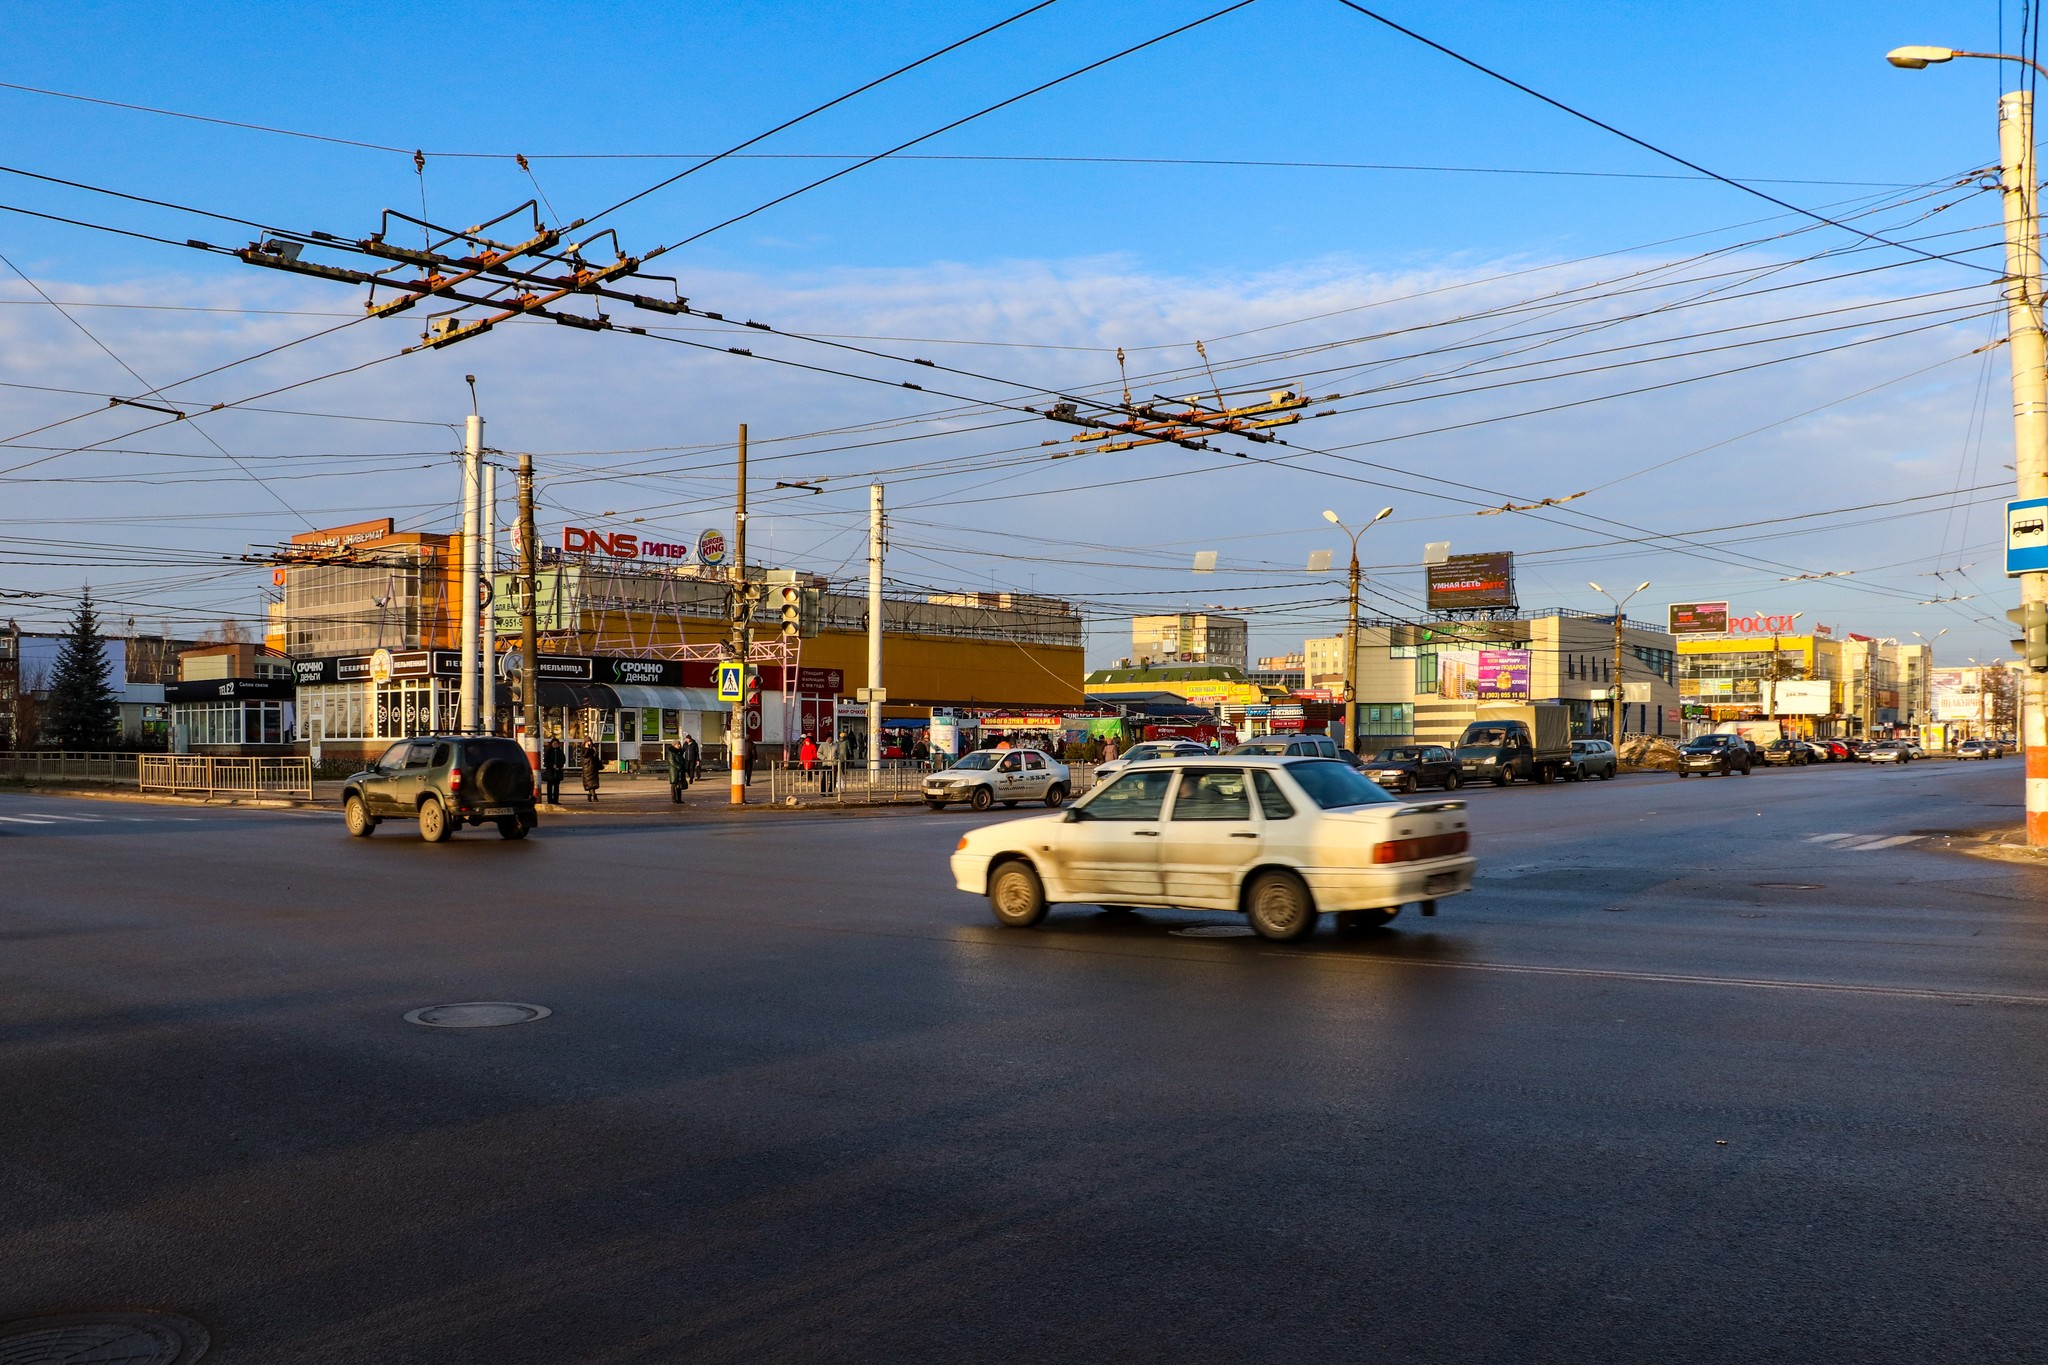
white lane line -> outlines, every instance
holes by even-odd
[[[1925,836],[1915,835],[1901,835],[1878,839],[1861,845],[1853,851],[1867,851],[1904,845],[1918,841]]]
[[[1809,836],[1806,842],[1823,843],[1860,837],[1852,833],[1828,833]]]
[[[0,822],[15,824],[42,825],[56,823],[52,818],[39,816],[0,816]]]
[[[86,822],[91,823],[104,822],[105,817],[95,816],[68,815],[48,813],[42,813],[45,819],[72,822]]]

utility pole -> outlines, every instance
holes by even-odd
[[[483,484],[483,525],[480,546],[480,575],[482,586],[478,603],[472,606],[472,612],[480,616],[479,680],[480,684],[480,717],[484,733],[496,733],[497,705],[497,659],[494,591],[497,565],[497,518],[496,465],[485,463],[482,468]]]
[[[883,485],[874,482],[870,489],[870,498],[866,716],[867,732],[867,765],[870,793],[878,787],[881,760],[881,709],[883,695],[883,612],[882,583],[885,524]]]
[[[1387,506],[1356,531],[1351,531],[1333,509],[1322,512],[1325,519],[1349,535],[1351,540],[1351,555],[1349,565],[1347,625],[1345,637],[1344,680],[1344,749],[1357,750],[1357,699],[1358,609],[1362,578],[1358,552],[1359,540],[1371,526],[1391,515],[1394,509]]]
[[[536,609],[538,547],[533,504],[533,468],[531,455],[523,452],[518,458],[518,532],[521,576],[520,596],[522,673],[520,692],[523,726],[523,743],[530,765],[538,772],[540,763],[542,709],[539,702]]]
[[[747,597],[746,550],[748,427],[743,422],[738,429],[737,466],[737,503],[735,523],[735,554],[732,572],[732,615],[730,643],[733,657],[740,662],[742,680],[741,699],[734,704],[729,738],[730,804],[737,806],[745,804],[747,731],[746,726],[747,669],[751,645],[751,611]]]
[[[2042,300],[2032,94],[2017,90],[2000,97],[1999,128],[2006,245],[2006,291],[2013,395],[2017,496],[2022,499],[2048,496],[2048,353],[2044,353],[2041,312]],[[2027,843],[2048,847],[2048,674],[2030,669],[2021,674],[2021,736],[2024,753]],[[2048,602],[2048,572],[2030,572],[2020,576],[2022,606]]]
[[[1612,685],[1613,689],[1611,724],[1611,742],[1619,754],[1625,727],[1623,680],[1623,615],[1618,608],[1614,617]]]
[[[476,733],[478,721],[478,648],[480,468],[483,422],[475,411],[467,417],[463,469],[463,542],[458,607],[461,656],[459,706],[459,727],[462,733]],[[474,376],[467,377],[470,383],[474,408]]]
[[[1652,585],[1647,580],[1619,599],[1595,582],[1589,582],[1589,586],[1609,599],[1614,606],[1614,654],[1610,693],[1611,713],[1610,733],[1612,742],[1618,753],[1623,735],[1623,686],[1622,677],[1624,650],[1623,637],[1626,603]]]

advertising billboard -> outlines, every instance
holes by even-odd
[[[1825,680],[1784,680],[1774,683],[1766,682],[1762,684],[1764,707],[1773,715],[1798,716],[1826,716],[1832,711],[1832,684]]]
[[[1504,608],[1513,609],[1516,605],[1513,577],[1513,556],[1511,552],[1492,552],[1483,554],[1453,555],[1426,567],[1427,606],[1430,611],[1445,611]]]
[[[1979,719],[1981,702],[1975,669],[1948,668],[1929,670],[1931,718],[1937,721],[1973,721]]]
[[[1668,632],[1674,635],[1705,634],[1719,634],[1728,632],[1729,604],[1725,601],[1711,602],[1674,603],[1668,605]]]
[[[536,597],[535,602],[536,630],[540,632],[559,632],[573,628],[572,616],[577,604],[580,569],[573,566],[554,565],[538,569],[535,574]],[[516,637],[522,632],[520,576],[514,573],[493,574],[491,605],[495,630],[500,637]]]
[[[1478,650],[1438,651],[1438,693],[1440,697],[1481,701],[1527,700],[1529,693],[1532,653],[1526,650],[1489,649]]]

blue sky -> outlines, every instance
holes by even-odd
[[[952,363],[1047,386],[1115,383],[1114,345],[1176,347],[1160,363],[1187,367],[1186,343],[1344,306],[1417,324],[1737,240],[1667,240],[1772,216],[1771,205],[1677,169],[1324,0],[1260,3],[925,144],[923,154],[1394,163],[1488,172],[917,160],[868,168],[662,258],[704,305],[833,333],[1008,342],[946,351]],[[1618,402],[1353,452],[1522,497],[1572,492],[1727,437],[1732,445],[1587,500],[1610,524],[1470,520],[1471,507],[1348,483],[1335,463],[1178,477],[1172,453],[1138,452],[1116,471],[1037,467],[903,482],[905,573],[1176,605],[1310,600],[1279,577],[1319,545],[1322,506],[1402,509],[1381,531],[1389,583],[1405,581],[1425,539],[1528,552],[1525,604],[1595,606],[1586,576],[1658,581],[1651,598],[1720,595],[1884,635],[1947,627],[1976,654],[2000,649],[2002,632],[1956,604],[1921,607],[1915,598],[2005,591],[1980,563],[1967,586],[1922,575],[1976,560],[1993,518],[1984,507],[1874,525],[1845,516],[1770,545],[1776,569],[1857,568],[1863,580],[1782,586],[1772,567],[1630,548],[1567,551],[1627,526],[1687,530],[1973,486],[2006,474],[2002,357],[1958,359],[1999,330],[1975,317],[1868,348]],[[0,89],[0,163],[283,226],[365,234],[386,205],[465,224],[510,208],[537,188],[506,156],[525,152],[554,217],[591,213],[687,163],[572,155],[714,151],[1011,11],[1001,5],[513,5],[452,17],[446,7],[269,5],[70,5],[12,27],[0,81],[429,152],[424,177],[408,155],[258,133]],[[235,413],[210,420],[216,440],[279,479],[265,490],[216,461],[214,484],[119,482],[213,459],[187,430],[150,437],[173,456],[66,455],[50,468],[101,482],[17,484],[10,533],[228,551],[385,505],[432,525],[451,483],[436,457],[448,431],[340,418],[447,422],[466,406],[459,375],[478,373],[497,442],[557,452],[710,445],[744,419],[768,437],[930,411],[888,391],[536,327],[300,390],[291,404],[331,419]],[[1992,114],[2002,74],[1988,62],[1903,74],[1881,60],[1899,42],[1996,45],[1998,6],[1401,5],[1386,12],[1452,47],[1706,166],[1761,183],[1772,193],[1809,207],[1940,180],[1995,158]],[[0,214],[0,251],[60,300],[273,311],[242,314],[92,309],[74,315],[154,384],[304,333],[359,305],[353,292],[142,242]],[[762,146],[788,154],[873,152],[1214,9],[1215,5],[1061,3]],[[629,511],[679,533],[717,520],[720,489],[709,455],[653,452],[620,478],[623,456],[561,458],[557,520]],[[14,392],[15,432],[137,385],[64,320],[27,301],[0,315],[3,377],[80,393]],[[763,158],[714,167],[606,219],[634,251],[686,236],[823,173],[837,163]],[[390,352],[417,330],[397,320],[308,346],[184,393],[215,402]],[[763,533],[791,560],[831,570],[854,548],[864,495],[854,489],[764,512]],[[1,202],[153,232],[239,244],[246,230],[7,176]],[[1492,397],[1441,397],[1427,408],[1334,417],[1315,431],[1324,449],[1499,413]],[[790,471],[840,478],[1060,436],[1034,430],[999,444],[958,432],[879,456],[819,455]],[[260,582],[222,577],[186,587],[110,587],[166,611],[253,613]],[[1837,307],[1986,282],[1981,275],[1929,265],[1818,291]],[[41,549],[6,573],[37,589],[140,579]],[[1801,315],[1822,305],[1773,299],[1655,324],[1673,335]],[[1221,548],[1227,571],[1206,582],[1099,547]],[[1258,644],[1275,650],[1327,627],[1314,603],[1262,617]],[[1352,333],[1300,324],[1213,349],[1224,360]],[[1474,280],[1627,248],[1631,254],[1512,286]],[[1989,223],[1992,200],[1966,197],[1924,231]],[[1288,378],[1293,360],[1229,371],[1250,385]],[[342,479],[306,454],[375,455]],[[1737,434],[1819,405],[1824,412],[1758,439]],[[65,429],[95,441],[129,429],[98,416]],[[1844,393],[1925,368],[1864,401],[1835,405]],[[1467,287],[1440,303],[1388,303],[1448,283]],[[1098,658],[1124,649],[1112,622],[1095,635]],[[977,529],[1022,537],[995,556]],[[7,274],[0,299],[36,297]]]

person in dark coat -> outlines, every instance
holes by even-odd
[[[701,746],[695,735],[686,735],[682,742],[687,774],[691,782],[701,781]]]
[[[582,786],[588,801],[594,803],[598,798],[602,762],[598,747],[595,743],[586,742],[583,748],[581,764]]]
[[[546,804],[559,805],[560,789],[566,764],[565,752],[559,737],[550,737],[544,746],[542,757],[542,772]]]
[[[666,745],[665,751],[672,802],[681,804],[683,791],[689,786],[686,753],[682,743],[673,741]]]

